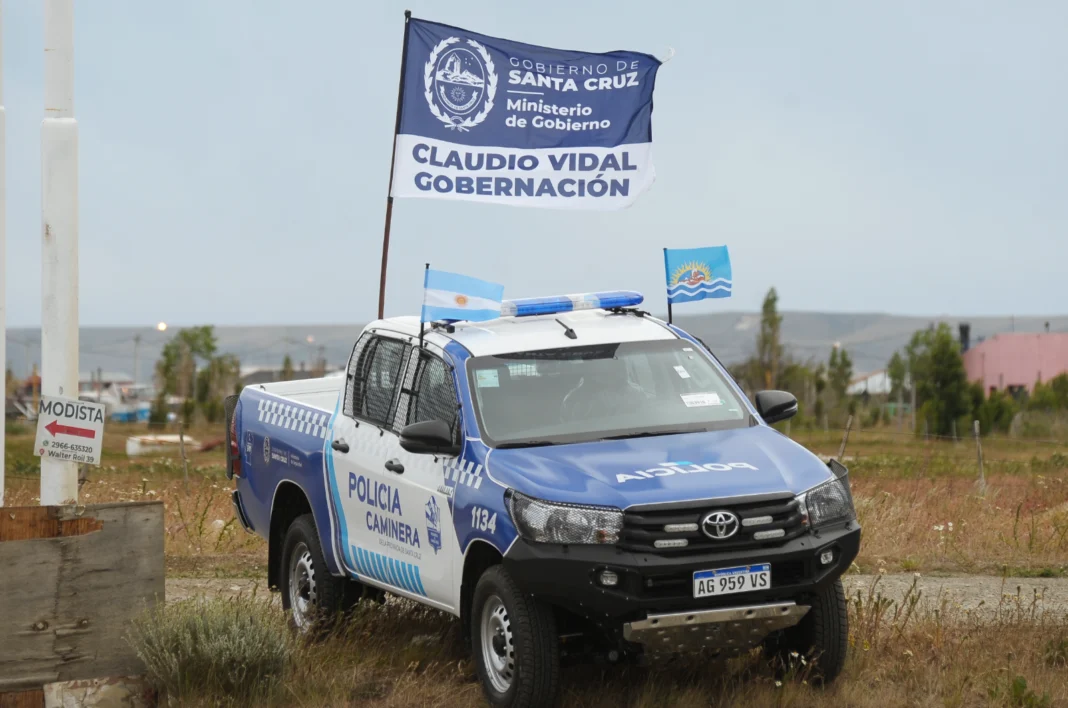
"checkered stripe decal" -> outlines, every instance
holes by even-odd
[[[328,425],[331,416],[328,412],[314,410],[277,401],[261,399],[258,403],[258,420],[267,425],[301,433],[317,438],[325,439],[327,435]]]
[[[446,483],[461,484],[471,487],[478,490],[484,478],[480,475],[484,467],[480,464],[477,465],[470,461],[454,461],[445,463],[444,470],[444,478]]]

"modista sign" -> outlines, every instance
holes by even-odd
[[[621,51],[599,54],[551,49],[492,37],[445,25],[414,19],[409,21],[400,124],[395,153],[396,171],[391,193],[396,197],[457,199],[554,208],[617,209],[631,205],[655,180],[651,151],[652,91],[660,61],[647,54]]]
[[[99,465],[105,419],[105,406],[101,404],[56,397],[43,396],[40,405],[34,453],[39,456],[85,464]]]

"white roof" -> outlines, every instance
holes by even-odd
[[[658,319],[648,316],[640,317],[633,314],[615,314],[602,310],[583,310],[537,316],[507,317],[481,322],[457,322],[451,335],[439,328],[432,331],[427,326],[425,338],[443,348],[451,339],[464,346],[475,356],[613,343],[675,339],[675,335]],[[419,336],[419,317],[405,316],[372,322],[368,327],[392,330],[411,336]],[[564,328],[556,319],[575,330],[576,340],[566,337]]]

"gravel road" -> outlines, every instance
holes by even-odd
[[[954,608],[970,610],[987,617],[994,617],[999,609],[1006,611],[1017,606],[1016,600],[1005,597],[1019,595],[1023,604],[1029,607],[1036,592],[1039,598],[1037,610],[1056,618],[1068,619],[1068,578],[1006,578],[976,575],[939,577],[908,574],[885,574],[879,577],[874,591],[892,600],[901,601],[915,581],[922,595],[920,604],[930,607],[938,607],[945,598]],[[172,602],[199,596],[234,597],[241,595],[253,595],[278,601],[278,595],[265,592],[265,582],[242,579],[179,579],[166,580],[167,601]],[[843,578],[847,594],[853,596],[859,591],[865,599],[877,576],[867,575],[848,575]]]

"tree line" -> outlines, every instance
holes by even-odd
[[[796,358],[783,346],[777,291],[772,287],[764,298],[754,355],[728,369],[750,397],[761,389],[779,389],[789,391],[798,398],[799,412],[792,422],[793,426],[808,427],[844,424],[849,415],[862,415],[860,422],[869,427],[886,422],[908,410],[915,415],[916,433],[945,436],[967,434],[978,419],[982,433],[1008,432],[1020,412],[1068,413],[1068,373],[1062,373],[1047,382],[1038,381],[1030,392],[985,391],[981,382],[968,382],[960,345],[947,323],[940,323],[915,332],[905,347],[893,354],[885,368],[891,391],[883,396],[849,395],[848,389],[854,375],[852,358],[845,347],[833,345],[825,360]]]

